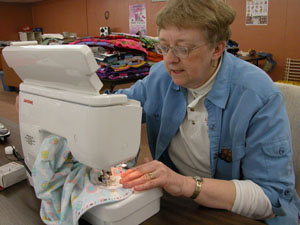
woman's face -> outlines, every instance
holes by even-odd
[[[197,88],[204,84],[213,74],[219,58],[223,52],[225,45],[225,41],[219,43],[214,47],[208,44],[204,38],[204,37],[199,29],[195,28],[178,29],[177,27],[173,26],[169,26],[160,30],[159,34],[160,44],[170,47],[178,46],[183,47],[192,48],[199,47],[189,52],[188,58],[180,58],[174,55],[173,51],[170,48],[166,55],[164,55],[164,63],[167,70],[172,78],[173,82],[177,85],[182,86],[186,88]]]

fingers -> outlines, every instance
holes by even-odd
[[[141,191],[151,189],[157,187],[161,186],[160,185],[160,183],[158,179],[154,179],[156,180],[152,180],[148,182],[134,186],[134,190],[137,191]]]
[[[134,179],[129,180],[125,181],[122,178],[120,182],[122,185],[123,183],[123,187],[126,188],[130,188],[135,187],[139,185],[149,183],[153,180],[155,179],[154,174],[152,173],[147,173],[145,174],[144,174]]]
[[[165,190],[172,195],[177,196],[183,195],[185,182],[186,177],[175,172],[169,168],[161,162],[155,160],[150,162],[145,158],[145,164],[136,167],[128,170],[122,175],[122,179],[120,181],[124,188],[133,188],[137,191],[141,191],[146,190],[157,187],[161,187]]]
[[[141,171],[137,169],[130,169],[128,170],[124,173],[121,174],[122,179],[120,181],[123,183],[133,180],[140,178],[142,175],[143,177],[143,175],[142,171]]]
[[[124,173],[122,174],[122,178],[120,181],[124,188],[130,188],[134,187],[134,189],[139,191],[148,189],[159,186],[161,178],[160,173],[160,167],[159,169],[161,163],[157,163],[156,161],[151,161],[150,163],[149,159],[145,158],[145,164],[136,167],[128,170]]]
[[[134,168],[127,170],[125,173],[121,174],[122,178],[123,181],[127,181],[139,178],[141,176],[155,170],[155,163],[151,162],[150,161],[148,158],[144,158],[145,164],[140,165]]]
[[[122,180],[119,182],[122,183],[124,188],[134,188],[134,190],[139,191],[147,190],[152,188],[160,186],[160,179],[159,175],[156,174],[156,172],[151,172],[142,175],[136,179],[135,179],[125,182]]]
[[[150,168],[152,167],[145,166],[147,167],[138,167],[131,169],[128,170],[124,173],[120,175],[122,176],[121,182],[122,184],[128,182],[135,180],[143,181],[145,182],[154,178],[154,173],[150,171],[152,171],[154,170]]]

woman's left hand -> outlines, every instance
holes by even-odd
[[[161,187],[170,194],[174,196],[179,196],[183,195],[187,197],[191,196],[194,190],[195,185],[195,181],[190,177],[186,177],[175,172],[161,162],[156,160],[150,161],[146,157],[145,163],[134,168],[128,170],[122,174],[122,178],[120,181],[124,188],[133,188],[137,191],[141,191],[151,189],[157,187]]]

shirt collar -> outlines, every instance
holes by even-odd
[[[188,88],[188,91],[190,91],[194,97],[203,96],[207,94],[211,89],[215,81],[217,75],[220,69],[222,62],[223,55],[222,57],[221,55],[220,61],[218,63],[217,68],[214,72],[213,74],[208,81],[207,81],[202,85],[198,88],[194,89]]]
[[[223,60],[217,75],[215,82],[212,88],[208,94],[206,99],[207,99],[217,106],[223,109],[225,108],[227,101],[229,97],[230,89],[230,82],[232,74],[232,66],[233,62],[232,61],[232,57],[236,57],[225,51],[224,50],[223,56]]]

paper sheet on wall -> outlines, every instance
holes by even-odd
[[[247,0],[246,3],[246,25],[267,25],[268,23],[268,0]]]
[[[145,3],[143,4],[137,4],[129,5],[129,29],[131,34],[134,34],[139,33],[144,36],[145,34],[146,36],[146,5]]]

